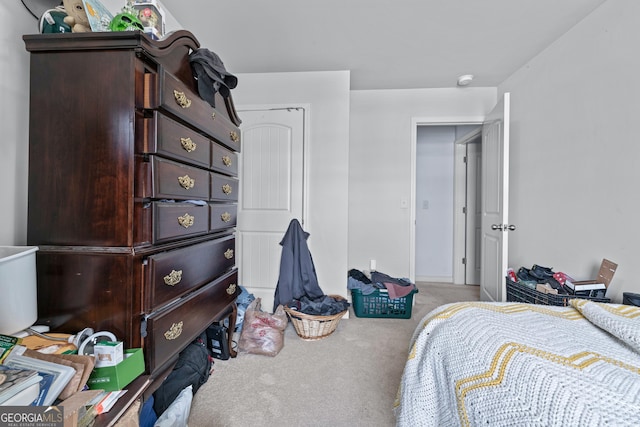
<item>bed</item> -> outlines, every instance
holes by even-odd
[[[398,426],[602,426],[640,426],[640,307],[573,299],[567,307],[548,306],[520,303],[500,303],[468,302],[443,305],[426,315],[417,326],[410,343],[408,355],[394,407]]]

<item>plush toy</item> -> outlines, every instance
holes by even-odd
[[[82,0],[63,0],[63,5],[68,16],[64,18],[64,22],[70,26],[73,32],[92,32],[86,12]]]

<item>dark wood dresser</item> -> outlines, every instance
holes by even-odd
[[[215,108],[199,97],[188,56],[200,43],[188,31],[177,31],[156,42],[140,32],[25,35],[23,39],[30,54],[30,75],[28,245],[37,245],[38,297],[39,323],[49,325],[52,330],[73,333],[86,327],[114,333],[128,348],[143,347],[148,375],[162,370],[176,360],[178,353],[215,320],[229,317],[231,330],[235,323],[235,298],[240,292],[235,264],[236,203],[238,195],[237,154],[240,150],[240,122],[231,99],[216,94]]]

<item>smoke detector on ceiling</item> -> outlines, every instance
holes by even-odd
[[[460,86],[465,86],[469,85],[472,81],[474,77],[473,75],[469,74],[465,75],[463,75],[459,77],[458,76],[457,85]]]

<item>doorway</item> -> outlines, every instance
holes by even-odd
[[[263,307],[269,308],[273,305],[274,295],[279,276],[281,249],[280,243],[292,219],[297,219],[301,224],[305,224],[305,148],[306,132],[305,125],[308,109],[302,106],[274,107],[256,108],[245,107],[237,109],[242,120],[242,150],[239,156],[240,191],[238,205],[238,220],[236,244],[239,273],[239,281],[249,292],[262,299]]]
[[[415,276],[417,281],[441,282],[459,284],[480,284],[479,209],[479,180],[481,153],[481,144],[480,123],[453,123],[451,124],[416,124],[415,135],[416,144],[415,157],[415,262]]]

